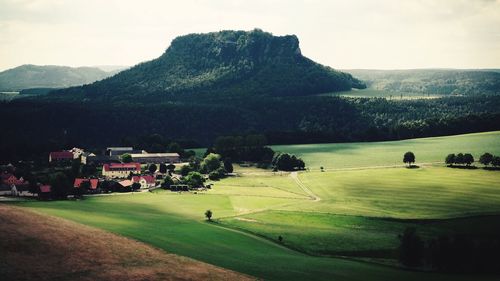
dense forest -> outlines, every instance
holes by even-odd
[[[89,148],[135,143],[131,140],[154,134],[159,134],[171,140],[183,140],[191,146],[204,146],[212,144],[217,136],[259,133],[265,134],[270,144],[388,140],[495,130],[500,130],[500,96],[451,97],[438,99],[393,101],[384,99],[325,97],[307,97],[235,98],[224,101],[203,102],[196,100],[190,102],[138,103],[122,102],[117,104],[93,102],[46,102],[21,99],[6,103],[0,103],[0,117],[3,121],[0,143],[2,160],[16,159],[51,150],[81,146]]]

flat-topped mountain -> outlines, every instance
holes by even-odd
[[[20,91],[24,89],[43,88],[63,88],[91,83],[108,77],[117,73],[115,72],[107,72],[95,67],[74,67],[50,65],[41,66],[37,65],[24,65],[17,67],[0,72],[0,91]]]
[[[83,94],[88,98],[101,98],[112,97],[156,95],[163,97],[168,96],[181,96],[190,94],[203,95],[232,96],[236,95],[291,96],[316,94],[324,92],[340,91],[366,87],[363,83],[350,75],[319,64],[303,56],[300,51],[298,38],[294,35],[278,36],[257,29],[252,31],[225,31],[202,34],[191,34],[179,37],[173,40],[170,46],[159,58],[139,64],[112,77],[89,85],[57,91],[61,94]]]

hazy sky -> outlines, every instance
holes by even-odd
[[[75,66],[92,65],[131,65],[160,56],[176,36],[192,33],[200,33],[227,29],[250,30],[257,27],[276,35],[295,34],[299,37],[302,53],[315,61],[337,68],[377,68],[386,69],[446,67],[453,68],[500,68],[500,0],[346,0],[342,1],[312,0],[250,0],[246,1],[212,0],[184,0],[174,1],[136,0],[0,0],[0,71],[23,64],[50,64]]]

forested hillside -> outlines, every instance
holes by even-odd
[[[310,95],[325,92],[339,91],[365,87],[363,83],[350,75],[316,63],[303,56],[300,51],[298,38],[294,35],[284,36],[277,36],[259,30],[247,31],[225,31],[203,34],[192,34],[175,38],[165,53],[155,60],[142,63],[111,78],[89,85],[62,90],[55,93],[58,97],[69,98],[74,97],[94,100],[117,101],[127,98],[167,99],[183,97],[196,98],[207,96],[211,97],[260,96],[287,96]]]

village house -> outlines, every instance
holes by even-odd
[[[39,189],[38,197],[42,199],[48,199],[50,196],[51,190],[52,192],[51,185],[41,185],[40,184]]]
[[[89,182],[89,189],[92,190],[96,190],[98,186],[99,182],[99,180],[97,179],[91,179],[79,178],[75,178],[75,179],[73,187],[76,188],[80,188],[82,184],[82,183]]]
[[[134,182],[131,180],[124,180],[117,183],[120,185],[124,188],[128,188],[132,186]]]
[[[133,175],[132,180],[134,183],[138,183],[141,185],[141,189],[143,189],[152,188],[156,186],[156,181],[154,177],[150,175],[146,175],[142,176],[134,176]]]
[[[141,167],[140,163],[112,163],[108,164],[104,164],[103,167],[102,171],[102,175],[109,178],[124,178],[128,177],[131,173],[136,174],[140,174],[141,172]]]
[[[69,152],[73,153],[73,159],[77,159],[86,152],[83,149],[74,147],[75,148],[70,149]]]
[[[49,163],[56,162],[72,161],[74,158],[74,156],[72,152],[68,151],[60,151],[56,152],[50,152],[49,155]]]
[[[124,154],[141,154],[146,152],[143,150],[134,150],[133,147],[107,147],[106,150],[106,155],[111,156],[120,156]]]
[[[178,153],[144,153],[140,154],[130,154],[132,158],[133,161],[136,162],[146,164],[150,164],[175,163],[179,163],[180,161],[180,157]]]
[[[120,161],[119,156],[98,155],[96,155],[92,153],[86,154],[88,153],[84,153],[81,157],[81,162],[82,164],[91,165],[100,165],[114,163],[120,163]]]

